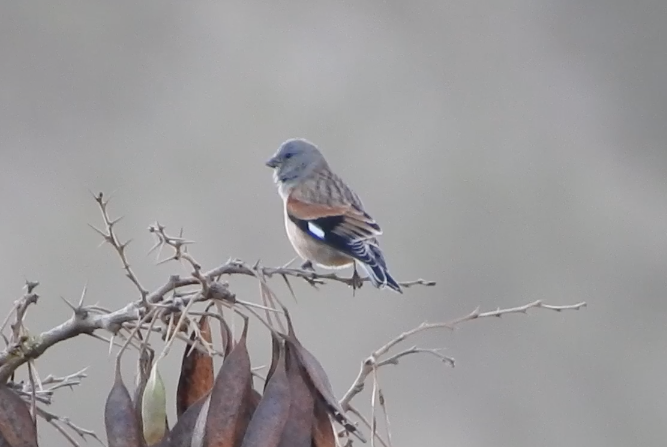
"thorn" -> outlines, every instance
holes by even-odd
[[[164,243],[160,240],[156,242],[147,253],[147,257],[149,255],[157,249],[157,248],[162,246],[163,244]]]
[[[82,309],[85,297],[87,290],[87,281],[82,291],[78,305],[78,309]]]
[[[109,222],[108,226],[111,228],[112,227],[117,223],[121,221],[124,217],[125,216],[121,216]]]
[[[118,190],[113,190],[107,197],[107,203],[114,197],[117,191]]]
[[[305,270],[313,272],[315,271],[313,264],[310,260],[306,260],[300,265],[301,270]]]
[[[282,269],[286,269],[290,267],[298,258],[299,257],[295,257],[281,267]]]
[[[61,295],[60,297],[65,304],[66,304],[76,315],[79,310],[79,309],[62,296]]]
[[[298,301],[294,291],[288,278],[287,275],[283,274],[280,276],[282,276],[294,300],[296,304]]]
[[[174,260],[175,260],[179,259],[175,256],[173,256],[165,259],[156,263],[156,266],[158,266]]]
[[[26,279],[25,282],[25,286],[24,286],[27,291],[28,294],[32,293],[33,290],[40,284],[39,281],[30,281]]]
[[[259,309],[280,314],[284,314],[284,311],[277,309],[250,302],[240,300],[236,300],[236,303],[238,303],[245,306]]]
[[[134,239],[129,239],[124,243],[119,245],[119,250],[122,252],[120,253],[124,253],[124,252],[126,248],[133,240]]]
[[[103,337],[94,333],[90,333],[86,335],[88,335],[93,338],[97,339],[106,343],[109,343],[109,339]]]
[[[105,239],[105,243],[108,236],[105,232],[104,232],[93,225],[92,224],[88,224],[89,227],[91,228],[101,236]]]

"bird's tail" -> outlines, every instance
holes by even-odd
[[[373,285],[378,288],[387,287],[399,293],[403,293],[400,286],[390,274],[385,261],[383,255],[378,246],[369,244],[368,247],[370,254],[370,262],[361,264],[368,275]]]

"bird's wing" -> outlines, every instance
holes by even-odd
[[[335,236],[345,239],[349,243],[357,242],[373,238],[382,234],[382,230],[372,217],[356,204],[340,201],[327,204],[315,203],[302,198],[296,191],[289,195],[285,203],[286,211],[290,219],[312,236],[327,243]]]

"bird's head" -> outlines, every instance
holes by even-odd
[[[326,162],[323,156],[315,145],[304,139],[291,139],[284,142],[279,148],[272,158],[265,162],[267,166],[274,169],[274,180],[278,183],[284,183],[291,184],[296,183],[307,177],[313,172],[319,168],[326,166]]]

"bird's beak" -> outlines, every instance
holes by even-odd
[[[277,168],[279,164],[279,159],[278,161],[277,157],[273,157],[268,160],[267,160],[265,164],[269,167],[272,168]]]

